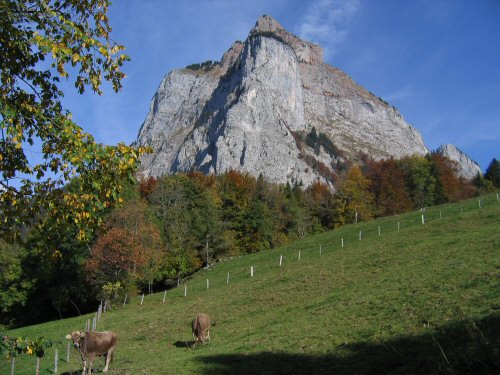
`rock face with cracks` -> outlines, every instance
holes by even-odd
[[[261,16],[244,42],[235,42],[218,63],[201,64],[170,72],[163,80],[151,102],[150,110],[139,132],[137,145],[152,147],[153,153],[142,158],[140,175],[144,177],[196,170],[206,173],[221,173],[233,169],[250,173],[276,183],[301,183],[306,186],[317,180],[332,183],[339,169],[348,160],[356,160],[363,153],[376,159],[417,154],[424,155],[428,152],[418,131],[407,123],[396,109],[355,83],[347,74],[323,62],[321,47],[302,40],[287,31],[276,21],[268,16]]]

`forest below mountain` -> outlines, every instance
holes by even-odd
[[[0,287],[1,323],[5,326],[20,326],[84,313],[93,310],[98,300],[123,301],[125,294],[134,295],[147,290],[152,285],[155,290],[173,286],[202,267],[224,258],[267,250],[321,232],[339,227],[345,224],[370,220],[377,217],[397,214],[434,205],[468,198],[500,187],[499,164],[494,158],[485,176],[469,181],[456,177],[456,164],[439,155],[433,154],[424,157],[408,157],[398,160],[391,159],[376,161],[364,157],[362,166],[346,166],[335,191],[325,184],[316,183],[308,187],[273,184],[234,170],[218,176],[195,173],[170,175],[157,179],[152,178],[128,186],[122,195],[123,205],[103,214],[101,228],[84,241],[78,238],[78,226],[72,222],[46,222],[44,226],[24,229],[23,234],[17,242],[0,241]],[[75,179],[66,189],[75,188],[79,182]]]

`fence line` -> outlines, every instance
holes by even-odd
[[[358,232],[359,240],[363,239],[363,234],[369,239],[370,229],[380,237],[382,234],[382,226],[385,227],[384,234],[388,233],[386,229],[391,227],[396,219],[397,223],[397,228],[398,232],[402,228],[401,224],[405,224],[404,228],[416,227],[419,223],[431,225],[434,220],[442,219],[443,217],[452,218],[455,214],[461,214],[483,208],[492,204],[496,204],[495,201],[500,202],[500,197],[497,192],[491,202],[486,198],[477,200],[477,206],[472,202],[467,202],[467,205],[461,204],[459,213],[456,207],[448,207],[436,209],[417,211],[415,215],[408,214],[403,221],[398,215],[388,218],[383,218],[381,223],[374,227],[372,223],[368,222],[357,223],[357,226],[365,224]],[[103,301],[101,301],[97,311],[92,319],[92,327],[89,319],[86,320],[85,325],[86,331],[97,329],[97,325],[105,311]],[[316,248],[317,244],[305,245],[298,243],[285,251],[298,251],[297,261],[301,259],[301,251]],[[322,255],[323,250],[334,249],[338,249],[338,242],[331,238],[330,241],[319,245],[319,254]],[[340,248],[344,248],[349,242],[345,243],[344,238],[349,239],[349,236],[355,236],[355,231],[341,231],[337,240],[340,236]],[[242,269],[230,271],[234,280],[244,277],[248,278],[248,271]],[[54,349],[54,373],[58,373],[58,348]],[[267,264],[258,264],[259,270],[264,270],[273,268],[272,264],[273,262],[275,267],[275,260],[271,263]],[[11,357],[11,375],[15,375],[16,361],[15,357]],[[69,341],[66,350],[66,362],[70,363],[70,343]],[[254,266],[250,266],[250,277],[254,277]],[[184,285],[184,297],[187,297],[187,282]],[[229,284],[230,278],[230,272],[227,272],[226,284]],[[283,266],[283,254],[280,254],[280,266]],[[124,307],[126,303],[129,295],[125,294],[123,305]],[[167,289],[163,294],[163,303],[166,301]],[[141,306],[143,305],[145,296],[143,292],[141,299]],[[40,366],[40,358],[37,358],[37,370]],[[209,280],[207,277],[206,282],[206,286],[209,290]],[[152,286],[150,283],[149,289],[152,293]],[[270,258],[265,261],[269,262]]]

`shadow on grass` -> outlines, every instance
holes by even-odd
[[[205,365],[202,374],[309,374],[421,374],[500,374],[500,314],[493,314],[479,322],[466,319],[442,327],[438,327],[426,334],[418,336],[397,337],[390,340],[367,343],[346,344],[333,348],[331,354],[323,355],[305,355],[281,352],[268,352],[245,354],[232,354],[202,357],[196,359]]]
[[[176,341],[173,345],[178,348],[191,348],[196,343],[193,341]]]

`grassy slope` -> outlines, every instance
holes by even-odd
[[[184,287],[167,292],[167,303],[162,303],[163,293],[147,296],[141,309],[138,296],[126,307],[105,313],[97,329],[118,331],[120,341],[110,374],[257,374],[302,373],[306,374],[397,373],[492,373],[499,370],[500,332],[500,204],[494,195],[483,197],[481,210],[476,200],[427,209],[426,224],[422,225],[419,212],[352,225],[311,237],[281,248],[218,263],[213,269],[200,271],[187,285],[188,295],[184,297]],[[79,317],[11,331],[11,335],[42,336],[59,340],[69,331],[83,328],[86,317]],[[194,314],[201,311],[209,313],[217,323],[211,330],[212,340],[207,345],[193,349],[185,347],[191,338],[189,323]],[[69,363],[59,360],[59,373],[77,373],[79,362],[73,349]],[[16,374],[34,374],[34,359],[23,357],[17,360]],[[45,373],[53,367],[53,349],[42,361]],[[0,374],[8,373],[9,363],[4,358],[0,362]],[[66,342],[59,344],[59,356],[65,358]],[[250,278],[250,266],[255,268],[255,277]],[[104,365],[101,358],[96,365],[100,371]],[[279,267],[279,256],[283,254],[283,266]],[[207,277],[210,281],[210,288],[205,287]],[[396,230],[398,219],[402,229]],[[225,283],[229,271],[230,284]],[[340,246],[343,236],[345,247]]]

